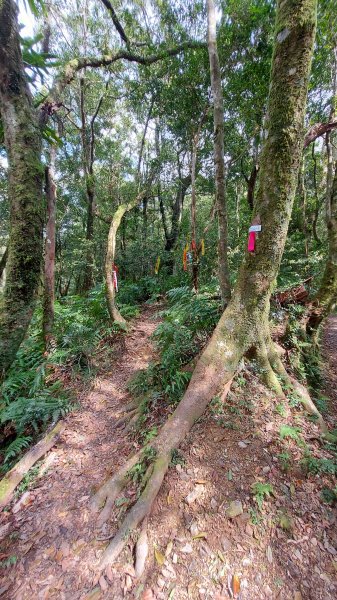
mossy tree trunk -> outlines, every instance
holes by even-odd
[[[327,257],[323,274],[318,291],[310,305],[307,317],[307,333],[316,339],[319,327],[324,320],[335,307],[337,299],[337,169],[336,150],[332,140],[333,130],[328,130],[325,135],[326,146],[327,164],[325,208],[325,216],[327,229],[328,247]],[[332,92],[332,96],[329,119],[329,124],[335,124],[337,100],[337,45],[336,40],[333,49]]]
[[[218,55],[216,37],[216,20],[214,0],[207,0],[208,32],[208,48],[212,91],[214,106],[214,153],[215,175],[216,201],[219,231],[218,236],[219,283],[222,301],[224,306],[228,304],[231,294],[228,261],[228,235],[227,210],[225,180],[224,149],[224,111],[219,58]]]
[[[330,194],[329,208],[327,212],[328,254],[320,286],[310,307],[309,316],[307,323],[307,332],[311,335],[316,335],[319,326],[322,322],[332,311],[336,305],[337,299],[337,160],[334,169],[334,176],[331,189],[329,190]]]
[[[43,243],[43,226],[45,214],[45,208],[42,188],[43,184],[44,170],[41,164],[41,131],[38,114],[34,108],[26,77],[20,48],[17,15],[18,10],[14,0],[0,0],[0,108],[5,137],[5,143],[9,165],[10,232],[8,251],[7,275],[0,317],[0,379],[4,376],[13,361],[30,323],[35,303],[35,298],[40,275]]]
[[[52,145],[50,151],[50,163],[46,170],[46,186],[47,214],[45,248],[44,281],[43,312],[43,335],[46,352],[50,350],[54,343],[53,333],[54,319],[55,283],[55,247],[56,219],[56,204],[57,196],[55,178],[55,167],[56,147]]]
[[[101,568],[113,561],[119,554],[133,530],[149,512],[159,490],[169,463],[172,450],[179,446],[197,419],[202,415],[211,399],[223,390],[225,385],[231,380],[243,355],[252,350],[265,370],[267,383],[281,392],[275,372],[283,372],[283,366],[271,341],[269,326],[269,301],[282,258],[297,182],[303,145],[303,125],[310,67],[315,33],[317,0],[277,0],[276,27],[270,89],[266,125],[266,136],[260,162],[260,183],[255,205],[255,217],[259,216],[262,226],[254,253],[245,254],[233,295],[208,344],[197,363],[187,390],[175,411],[161,429],[156,439],[151,442],[155,455],[145,489],[126,517],[115,537],[103,554]],[[116,490],[117,473],[111,481],[106,483],[93,500],[93,506],[97,509],[102,501],[111,502]],[[128,476],[124,472],[123,487]]]

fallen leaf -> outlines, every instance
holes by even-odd
[[[171,554],[173,547],[173,542],[171,541],[169,542],[168,542],[165,552],[165,557],[167,557]]]
[[[302,600],[302,596],[301,592],[297,591],[296,591],[294,595],[294,600]]]
[[[239,576],[235,573],[234,573],[232,581],[232,589],[234,596],[235,596],[240,593],[240,587],[241,589]]]
[[[199,533],[195,535],[194,535],[192,539],[198,539],[207,538],[207,532],[201,532]]]
[[[165,560],[165,557],[155,546],[154,549],[155,558],[159,566],[161,566],[164,564]]]
[[[272,550],[270,546],[268,546],[266,552],[267,559],[269,563],[272,563],[273,561],[273,555]]]

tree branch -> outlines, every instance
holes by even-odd
[[[107,9],[110,15],[114,25],[122,40],[127,46],[128,47],[130,46],[130,42],[120,22],[112,5],[109,0],[101,0],[104,5]]]
[[[304,149],[308,147],[309,145],[319,137],[337,128],[337,121],[332,121],[325,123],[317,123],[310,128],[305,136],[304,143]]]
[[[135,62],[144,65],[149,65],[169,57],[174,56],[187,49],[205,49],[205,44],[200,42],[185,42],[173,48],[160,51],[156,54],[144,56],[128,51],[120,51],[114,54],[102,56],[98,58],[82,57],[73,60],[68,63],[65,68],[65,74],[64,79],[61,83],[61,89],[73,80],[77,72],[87,67],[97,68],[101,67],[108,66],[119,60],[126,60],[130,62]]]

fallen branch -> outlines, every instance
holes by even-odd
[[[64,428],[64,423],[59,423],[41,440],[16,464],[14,468],[10,470],[0,482],[0,509],[5,507],[11,499],[14,491],[32,466],[54,446],[58,439]]]

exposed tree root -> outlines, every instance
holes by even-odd
[[[4,508],[12,498],[12,494],[32,466],[47,452],[51,449],[58,439],[64,428],[64,424],[60,422],[21,459],[6,475],[0,482],[0,508]]]
[[[99,490],[95,494],[91,500],[91,509],[95,512],[99,512],[103,508],[97,522],[98,526],[100,526],[107,521],[110,516],[112,508],[116,499],[128,482],[128,473],[133,466],[139,461],[144,450],[143,449],[130,457],[125,464],[114,476],[107,480]]]
[[[116,429],[120,427],[127,421],[134,418],[134,416],[137,416],[138,418],[139,409],[137,408],[128,412],[118,419],[115,424],[114,427]]]
[[[148,548],[147,525],[147,518],[145,518],[143,522],[141,532],[137,541],[136,546],[135,567],[135,571],[137,578],[141,577],[144,571],[145,567],[146,560],[148,553]]]
[[[101,559],[100,568],[103,569],[114,561],[123,549],[130,535],[150,512],[154,501],[158,493],[169,465],[170,459],[170,452],[157,457],[154,463],[152,473],[148,480],[145,488],[140,497],[128,513],[116,535],[105,551]]]
[[[294,389],[306,411],[311,415],[315,416],[322,435],[326,436],[326,435],[330,436],[328,429],[321,414],[318,410],[310,396],[308,390],[293,377],[288,374],[284,366],[280,357],[282,350],[276,343],[272,343],[269,352],[269,357],[274,370],[283,380],[286,384]]]

